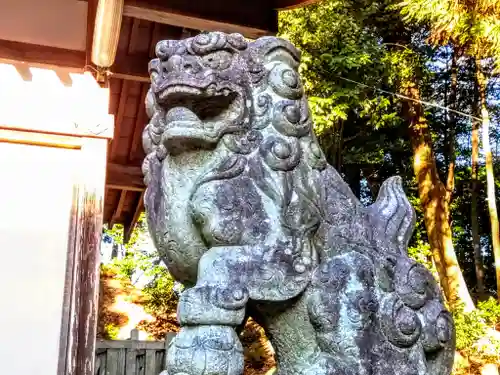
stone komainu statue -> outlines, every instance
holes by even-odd
[[[178,316],[182,328],[168,350],[167,371],[168,375],[237,375],[243,372],[242,347],[236,333],[250,315],[264,327],[276,352],[280,375],[449,375],[453,360],[455,335],[452,318],[443,305],[441,293],[430,272],[407,256],[407,246],[414,227],[415,214],[404,193],[398,176],[383,183],[377,202],[368,207],[362,205],[336,171],[326,161],[312,130],[313,123],[298,71],[300,52],[285,40],[268,36],[249,43],[240,35],[214,32],[179,41],[160,41],[156,48],[157,58],[150,62],[151,86],[146,102],[150,121],[142,135],[147,156],[143,166],[147,188],[145,198],[148,224],[155,244],[174,278],[187,287],[180,297]]]

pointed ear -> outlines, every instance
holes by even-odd
[[[266,64],[272,62],[283,62],[295,70],[297,70],[300,63],[301,56],[301,52],[287,40],[275,37],[262,37],[250,44],[250,50],[253,55],[261,61],[261,63]]]
[[[396,247],[399,253],[407,254],[407,247],[415,227],[416,215],[413,207],[408,200],[402,186],[402,181],[400,177],[391,177],[382,184],[379,194],[375,203],[368,208],[372,225],[374,225],[374,238],[377,243],[384,244],[389,243]]]
[[[157,109],[157,103],[154,95],[151,89],[151,87],[147,92],[147,94],[145,100],[145,104],[146,112],[147,116],[151,119],[153,117],[154,113]]]

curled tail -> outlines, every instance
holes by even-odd
[[[376,202],[363,210],[359,220],[353,222],[349,232],[358,231],[369,234],[369,244],[358,243],[354,246],[343,246],[345,250],[331,253],[336,255],[324,260],[313,273],[311,283],[307,291],[309,319],[315,330],[317,343],[323,355],[341,363],[345,371],[333,373],[367,375],[448,375],[452,369],[455,341],[455,331],[452,318],[442,302],[442,294],[430,272],[422,265],[409,258],[407,249],[415,224],[416,214],[403,190],[401,178],[393,177],[384,182]],[[329,233],[334,238],[339,229],[332,226]],[[355,209],[344,208],[355,217]],[[335,216],[335,207],[330,211],[333,219]]]
[[[368,207],[369,221],[372,227],[373,239],[378,247],[394,251],[400,254],[407,254],[407,247],[413,232],[415,226],[416,216],[414,209],[407,198],[402,185],[402,179],[398,176],[387,179],[383,184],[379,194],[375,203]]]

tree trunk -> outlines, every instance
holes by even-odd
[[[481,67],[481,62],[479,58],[476,58],[476,79],[479,94],[482,124],[482,140],[485,157],[487,184],[487,193],[488,207],[490,219],[493,253],[495,261],[495,265],[497,284],[497,295],[500,302],[500,236],[498,216],[496,204],[495,187],[493,164],[493,160],[489,137],[490,122],[489,115],[486,103],[486,93],[487,79],[483,73]]]
[[[452,197],[455,186],[455,175],[454,177],[456,159],[455,150],[455,137],[457,122],[455,113],[451,111],[448,111],[447,118],[448,158],[448,170],[446,186],[446,202],[448,206],[451,204]],[[456,110],[458,77],[457,76],[457,53],[455,47],[452,52],[451,65],[451,78],[450,87],[449,104],[450,108]],[[448,221],[450,221],[450,217],[448,217]]]
[[[483,298],[485,293],[484,280],[485,273],[484,270],[483,258],[481,252],[477,205],[478,207],[478,192],[479,188],[478,179],[479,142],[479,131],[480,123],[475,119],[473,119],[471,137],[471,218],[472,242],[475,266],[476,280],[477,283],[476,288],[479,299]],[[476,117],[479,115],[478,104],[479,98],[479,94],[476,89],[473,113]]]
[[[409,129],[413,152],[414,162],[414,171],[418,184],[419,196],[424,214],[424,220],[430,245],[442,287],[447,299],[451,306],[462,304],[465,311],[471,311],[475,308],[456,257],[452,240],[452,233],[448,218],[449,214],[449,206],[446,200],[447,192],[445,185],[440,180],[433,151],[431,132],[424,116],[423,108],[420,102],[420,92],[418,87],[412,82],[407,81],[401,86],[402,94],[416,101],[405,100],[403,104],[403,111],[409,123]]]

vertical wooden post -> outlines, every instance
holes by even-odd
[[[108,141],[103,139],[87,139],[82,148],[85,167],[84,180],[80,183],[83,187],[82,197],[83,203],[81,227],[82,233],[80,240],[82,267],[80,292],[81,314],[80,321],[82,322],[78,341],[79,351],[77,358],[77,368],[76,375],[93,375],[95,346],[97,328],[98,310],[99,284],[100,250],[103,216],[103,204],[105,184],[106,156]]]
[[[132,329],[131,332],[130,336],[130,340],[134,341],[138,341],[139,339],[139,331],[136,329]]]
[[[81,171],[80,178],[75,189],[75,200],[72,212],[73,217],[70,230],[69,254],[69,261],[73,263],[68,268],[73,280],[67,289],[67,297],[70,307],[68,312],[67,321],[68,334],[65,345],[61,345],[61,355],[66,355],[67,360],[64,366],[60,368],[60,375],[93,375],[99,290],[99,284],[100,246],[102,230],[102,217],[106,162],[107,140],[90,138],[85,140],[82,146],[82,162],[79,167]]]

